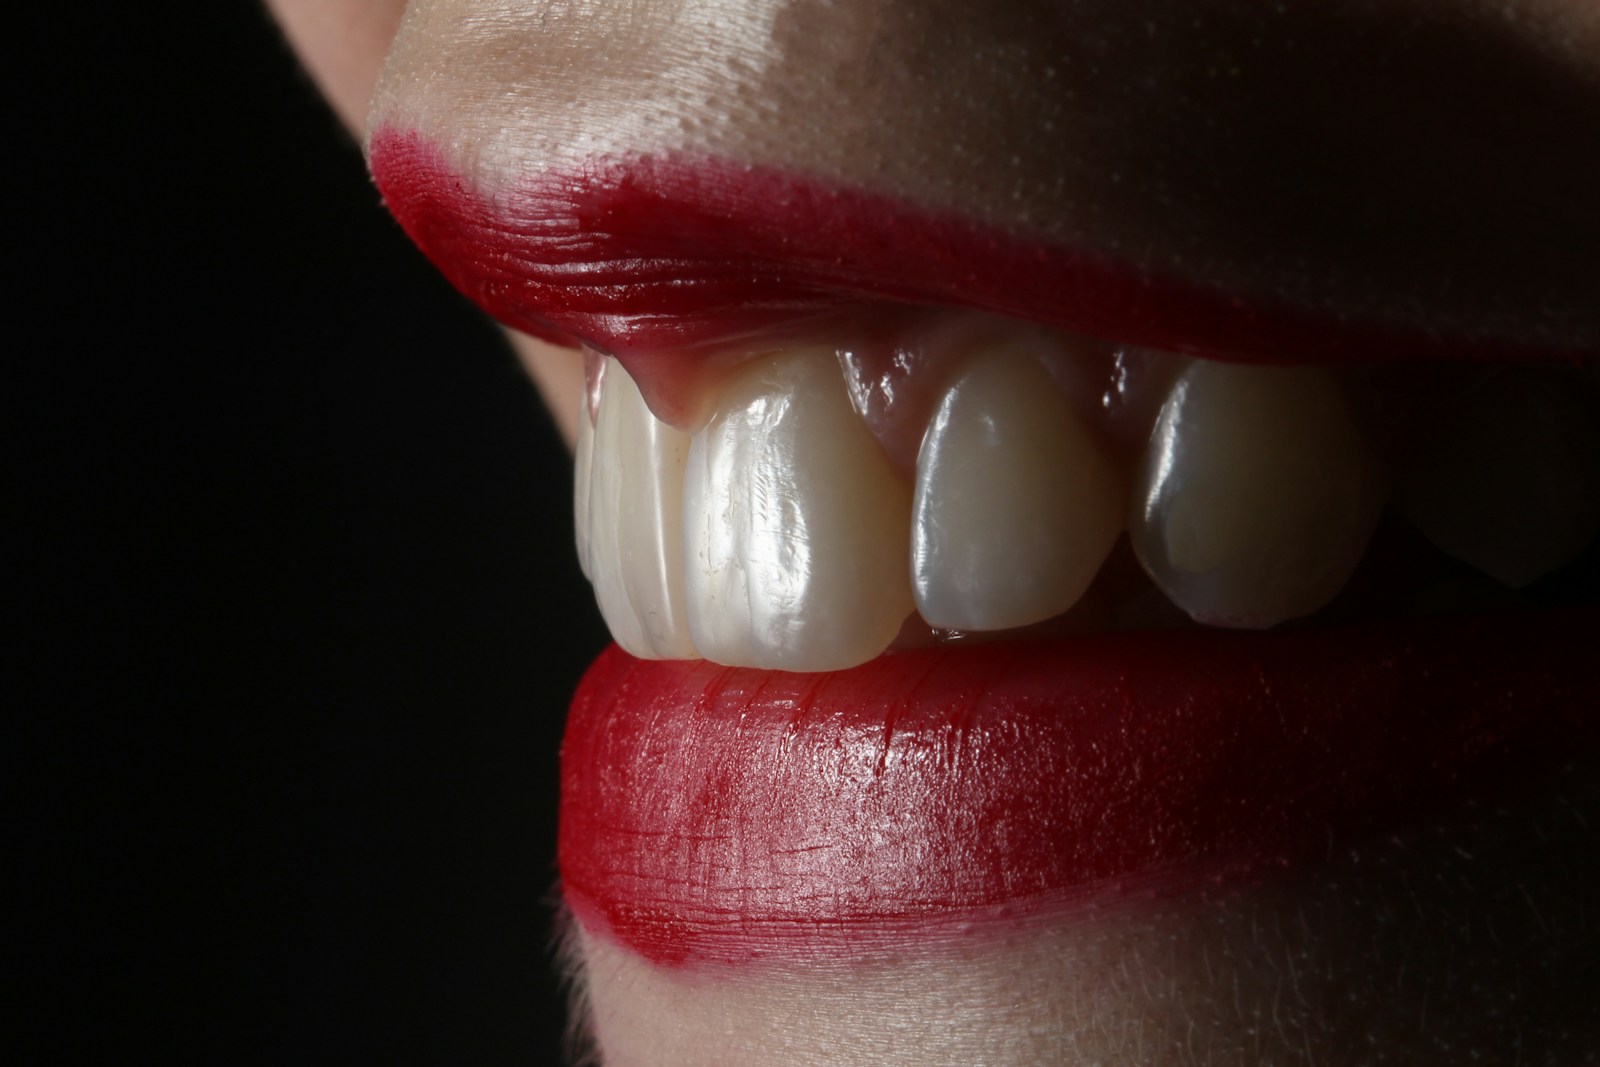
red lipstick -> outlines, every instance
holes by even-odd
[[[573,703],[563,752],[560,863],[566,897],[588,930],[606,933],[661,965],[847,955],[947,924],[1005,923],[1030,910],[1063,914],[1084,903],[1201,888],[1322,855],[1462,795],[1492,789],[1594,744],[1600,688],[1588,666],[1600,615],[1588,608],[1561,613],[1387,623],[1340,630],[1258,634],[1196,630],[893,653],[854,670],[822,675],[780,674],[691,662],[639,661],[613,647],[592,666]]]
[[[582,171],[538,174],[491,200],[460,177],[435,146],[415,133],[380,127],[368,145],[372,171],[391,211],[411,238],[460,290],[508,326],[554,340],[580,341],[623,358],[636,378],[651,356],[777,335],[845,310],[886,303],[969,307],[1122,342],[1217,358],[1327,362],[1405,358],[1578,358],[1591,352],[1528,347],[1507,339],[1442,335],[1378,323],[1340,322],[1281,301],[1227,293],[895,199],[768,168],[716,159],[660,155],[590,162]]]

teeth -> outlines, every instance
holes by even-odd
[[[728,384],[709,423],[693,436],[684,494],[684,561],[689,595],[688,624],[700,653],[716,662],[801,671],[838,669],[865,662],[889,646],[913,608],[908,572],[910,493],[852,407],[832,351],[817,350],[747,366]]]
[[[578,419],[574,458],[574,508],[576,547],[581,570],[586,578],[594,579],[590,564],[590,539],[589,526],[592,477],[594,428],[586,395]]]
[[[1126,502],[1124,479],[1092,432],[1037,362],[1013,348],[978,352],[945,395],[926,432],[917,461],[912,524],[912,576],[917,606],[924,620],[935,627],[992,631],[1047,620],[1068,610],[1085,592],[1120,533]]]
[[[796,671],[838,670],[872,660],[906,632],[907,641],[956,632],[1003,631],[1055,619],[1057,630],[1162,627],[1190,618],[1211,625],[1263,628],[1319,610],[1338,594],[1360,562],[1383,503],[1385,478],[1330,371],[1157,358],[1131,402],[1086,409],[1079,368],[1058,366],[1028,337],[968,332],[943,349],[892,351],[926,372],[919,382],[949,381],[940,395],[906,386],[895,410],[872,420],[853,409],[846,375],[831,348],[801,348],[732,366],[696,409],[710,416],[691,436],[656,419],[633,380],[615,360],[595,358],[575,452],[574,504],[579,558],[614,637],[629,652],[646,658],[707,658],[721,664]],[[1437,410],[1408,455],[1396,491],[1397,508],[1440,547],[1506,584],[1523,585],[1573,560],[1600,534],[1600,411],[1592,388],[1549,371],[1518,367]],[[1152,428],[1136,465],[1129,415]],[[1123,528],[1152,589],[1126,555],[1111,556]],[[1404,414],[1420,425],[1426,400]],[[905,470],[920,429],[914,476]]]
[[[587,516],[588,564],[599,607],[617,643],[634,655],[649,658],[694,658],[685,614],[681,559],[682,489],[690,438],[653,417],[634,382],[616,361],[607,359],[592,437]],[[578,495],[582,500],[583,456],[579,450]],[[580,519],[580,547],[585,537]]]
[[[1175,384],[1160,412],[1135,483],[1129,525],[1132,546],[1146,570],[1166,595],[1198,621],[1215,625],[1261,628],[1317,610],[1338,592],[1357,565],[1377,520],[1382,500],[1381,479],[1368,448],[1350,418],[1337,382],[1326,372],[1310,368],[1268,368],[1195,361]]]
[[[1531,371],[1510,371],[1479,386],[1440,415],[1398,479],[1395,506],[1436,546],[1509,586],[1523,586],[1573,560],[1600,532],[1600,425],[1592,398],[1563,380]]]

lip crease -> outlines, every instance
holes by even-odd
[[[921,937],[940,927],[1010,923],[1028,909],[1062,915],[1110,898],[1192,891],[1294,864],[1457,797],[1495,789],[1588,752],[1600,733],[1600,676],[1588,669],[1600,609],[1585,607],[1260,633],[1183,630],[892,652],[853,670],[813,676],[633,658],[613,646],[596,661],[575,695],[563,749],[559,859],[566,899],[581,922],[661,964],[803,960]],[[1376,323],[1330,322],[1303,309],[1219,292],[870,194],[725,161],[654,156],[541,175],[490,199],[454,172],[436,146],[414,132],[384,126],[369,141],[371,168],[389,207],[409,235],[459,289],[507,325],[560,341],[579,340],[620,357],[636,379],[687,380],[729,341],[764,341],[888,303],[967,306],[1110,339],[1215,358],[1333,362],[1442,358],[1574,360],[1593,356],[1477,337],[1448,338]]]
[[[540,173],[490,199],[454,170],[436,145],[415,132],[383,125],[368,143],[371,170],[392,214],[418,246],[461,291],[506,325],[552,340],[584,343],[622,359],[636,379],[656,371],[652,362],[753,339],[768,339],[826,318],[886,303],[967,307],[1125,343],[1220,359],[1338,363],[1426,359],[1579,360],[1594,353],[1527,345],[1511,338],[1442,335],[1399,325],[1341,320],[1278,301],[1216,290],[1179,277],[1160,277],[1111,259],[875,194],[760,166],[668,154],[591,161],[577,171]]]

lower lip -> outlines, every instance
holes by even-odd
[[[613,647],[592,666],[573,703],[563,751],[560,863],[566,898],[583,926],[664,965],[846,956],[953,926],[968,931],[1034,911],[1069,917],[1077,908],[1260,877],[1462,797],[1501,788],[1568,758],[1600,737],[1600,684],[1590,667],[1600,611],[1584,610],[1387,623],[1349,629],[1271,634],[1183,631],[892,653],[860,668],[826,675],[781,674],[692,662],[639,661]]]

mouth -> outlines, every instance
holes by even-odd
[[[565,746],[560,860],[564,893],[582,922],[659,963],[736,963],[827,950],[849,955],[919,928],[1010,923],[1029,910],[1061,915],[1111,897],[1172,893],[1291,866],[1433,810],[1530,780],[1594,744],[1600,684],[1585,667],[1600,623],[1594,580],[1600,519],[1600,394],[1589,353],[1476,332],[1451,335],[1392,321],[1335,322],[1291,302],[1239,297],[803,181],[720,165],[601,164],[491,200],[457,177],[423,139],[389,128],[371,138],[372,168],[397,219],[458,286],[510,325],[590,349],[575,479],[578,553],[615,640],[576,694]]]

